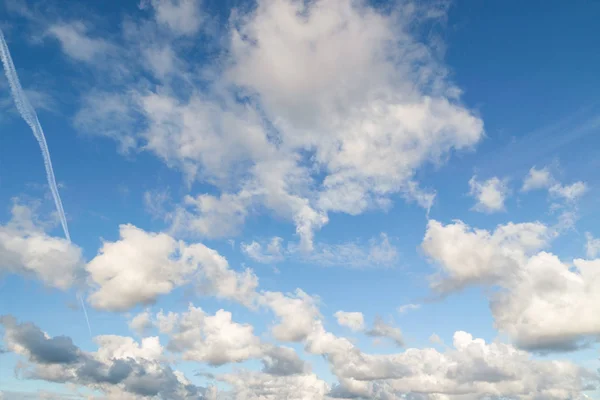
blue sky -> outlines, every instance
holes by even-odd
[[[0,348],[0,398],[187,399],[564,399],[597,398],[598,371],[600,234],[597,199],[600,135],[598,3],[590,1],[468,2],[241,0],[156,0],[116,2],[21,2],[5,0],[0,1],[0,25],[23,90],[11,90],[9,73],[0,79]],[[38,143],[15,103],[30,101],[45,134],[65,216],[57,212]],[[67,222],[72,242],[66,241],[60,220]],[[85,301],[89,328],[77,296]]]

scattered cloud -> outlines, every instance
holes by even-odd
[[[470,193],[469,194],[476,199],[477,202],[473,208],[476,211],[488,213],[492,213],[500,211],[505,211],[505,202],[509,192],[508,184],[506,179],[502,180],[496,177],[494,177],[482,182],[477,181],[476,175],[469,180]]]
[[[344,326],[354,331],[360,331],[364,329],[364,315],[360,312],[351,312],[337,311],[334,315],[339,325]]]
[[[15,202],[11,210],[12,218],[6,225],[0,225],[0,273],[11,273],[20,274],[27,277],[35,277],[49,286],[61,289],[67,289],[81,282],[84,275],[84,268],[85,264],[81,249],[75,245],[62,238],[51,236],[46,232],[47,222],[40,221],[36,213],[35,206],[25,205]]]

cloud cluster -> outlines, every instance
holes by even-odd
[[[204,389],[191,384],[181,372],[173,370],[161,361],[163,350],[156,338],[146,338],[140,344],[130,338],[117,336],[100,336],[95,338],[99,349],[93,353],[88,353],[75,346],[70,338],[62,336],[50,337],[32,323],[20,323],[13,317],[5,316],[0,318],[0,323],[4,329],[4,342],[8,349],[26,358],[27,363],[19,367],[19,372],[22,377],[29,379],[39,379],[60,383],[72,383],[105,392],[111,398],[148,398],[182,400],[203,398]]]
[[[347,0],[304,2],[289,0],[261,0],[250,11],[239,9],[230,15],[228,27],[217,36],[222,50],[215,64],[183,57],[176,37],[200,33],[205,16],[194,1],[150,1],[154,20],[144,21],[142,30],[160,29],[163,35],[147,34],[152,40],[141,50],[132,37],[126,64],[147,60],[140,68],[153,73],[158,82],[154,89],[131,86],[119,99],[112,91],[90,93],[76,118],[77,126],[117,139],[122,149],[143,149],[159,156],[167,165],[182,171],[189,182],[196,180],[214,185],[217,193],[188,196],[168,217],[179,232],[212,237],[235,235],[250,213],[266,210],[295,224],[302,251],[312,251],[315,231],[327,223],[331,212],[359,214],[370,208],[387,207],[396,193],[429,209],[435,194],[420,189],[414,178],[417,170],[427,163],[444,161],[452,151],[471,148],[483,137],[483,122],[459,102],[459,90],[446,78],[447,72],[428,45],[411,33],[413,23],[437,16],[424,8],[401,2],[391,14],[365,3]],[[147,54],[162,54],[160,69],[152,58],[130,56],[137,51]],[[186,84],[183,97],[178,85]],[[200,77],[189,72],[201,70]],[[107,125],[101,121],[112,116]]]
[[[424,251],[442,270],[432,281],[433,288],[444,290],[455,290],[470,285],[498,286],[503,289],[491,295],[491,307],[497,329],[509,335],[520,347],[539,350],[567,350],[575,348],[600,334],[600,319],[596,317],[597,292],[599,288],[599,260],[576,259],[571,262],[564,262],[555,255],[542,250],[548,243],[550,229],[539,223],[509,224],[498,226],[494,232],[472,229],[460,221],[445,225],[433,220],[429,223],[422,246]]]
[[[491,213],[505,210],[505,206],[504,204],[509,192],[507,181],[494,177],[482,182],[477,181],[476,175],[469,180],[470,191],[469,194],[476,199],[477,202],[473,208],[475,210],[480,212]]]

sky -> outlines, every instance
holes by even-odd
[[[600,3],[592,1],[342,0],[129,0],[120,2],[0,1],[3,72],[0,85],[0,399],[309,400],[355,399],[464,400],[559,400],[600,399],[600,206],[599,202],[600,90]]]

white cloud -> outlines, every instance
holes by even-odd
[[[496,177],[491,178],[482,182],[477,181],[476,176],[473,176],[469,181],[470,190],[469,194],[476,199],[477,202],[473,208],[475,210],[480,212],[491,213],[505,210],[505,201],[509,193],[509,190],[506,179],[502,180]]]
[[[254,358],[259,358],[263,353],[263,347],[259,338],[253,334],[253,326],[232,321],[232,313],[220,309],[213,315],[208,315],[201,309],[190,305],[187,312],[180,314],[170,313],[166,315],[160,313],[157,317],[159,321],[165,320],[169,323],[159,322],[161,332],[169,335],[168,348],[172,351],[182,353],[184,359],[201,362],[205,362],[211,365],[220,365],[233,362],[239,362]]]
[[[312,297],[298,288],[295,293],[287,295],[280,292],[266,292],[262,294],[259,300],[260,304],[270,309],[276,315],[279,320],[277,324],[273,326],[271,330],[273,335],[277,340],[291,342],[296,342],[304,340],[311,332],[316,321],[320,314],[317,305],[318,299]]]
[[[226,260],[215,251],[199,243],[188,245],[181,241],[177,241],[165,233],[149,233],[131,225],[120,225],[120,240],[113,242],[105,242],[96,257],[89,262],[87,266],[93,291],[89,298],[91,302],[96,308],[110,310],[126,310],[138,304],[151,304],[161,295],[165,295],[175,288],[189,282],[193,275],[198,282],[200,290],[206,294],[233,299],[242,302],[251,302],[258,279],[249,271],[238,273],[230,269]]]
[[[144,338],[139,344],[133,338],[111,335],[100,336],[93,338],[98,347],[96,352],[85,352],[78,348],[69,337],[63,336],[51,337],[31,323],[19,323],[11,316],[2,316],[0,322],[4,329],[4,342],[8,349],[27,359],[21,361],[18,370],[21,377],[27,379],[45,380],[50,382],[72,384],[78,387],[86,387],[104,394],[110,399],[126,399],[137,400],[143,398],[189,399],[200,395],[204,389],[192,384],[181,372],[172,370],[170,366],[163,364],[163,349],[157,337]]]
[[[525,192],[528,191],[539,189],[549,188],[552,184],[554,180],[548,168],[536,169],[535,166],[530,169],[528,174],[525,178],[521,190]]]
[[[594,258],[600,255],[600,239],[596,238],[595,238],[588,232],[586,232],[586,254],[588,258]]]
[[[295,223],[301,249],[308,253],[314,249],[314,233],[327,223],[329,212],[342,212],[354,215],[371,208],[390,207],[392,195],[397,193],[429,209],[435,196],[433,192],[422,190],[414,179],[416,171],[425,164],[443,162],[454,150],[471,149],[483,136],[483,122],[461,104],[457,96],[460,91],[446,79],[447,71],[435,58],[431,50],[409,33],[416,20],[434,17],[423,8],[400,4],[397,12],[387,14],[362,3],[345,0],[302,3],[290,0],[263,0],[251,11],[234,13],[224,37],[219,37],[219,44],[225,44],[219,65],[197,65],[178,57],[179,49],[171,46],[168,60],[176,59],[178,63],[153,67],[161,84],[154,91],[146,87],[126,94],[124,115],[130,130],[110,126],[108,135],[118,140],[123,148],[140,148],[154,153],[171,167],[181,169],[189,183],[196,180],[214,185],[217,193],[188,196],[177,212],[171,216],[175,228],[209,237],[231,236],[236,234],[250,212],[267,211]],[[159,23],[182,34],[196,33],[202,20],[194,1],[153,1]],[[184,89],[190,96],[180,97],[181,90],[164,77],[173,68],[185,74],[184,82],[197,82],[189,71],[200,71],[212,84],[204,91],[193,85]],[[88,121],[101,120],[102,113],[113,108],[101,107],[98,117],[92,117],[93,108],[85,105],[78,120]],[[238,96],[247,96],[250,101],[238,102]],[[139,117],[143,123],[130,124]]]
[[[65,239],[48,235],[44,230],[44,223],[38,219],[34,208],[16,203],[12,207],[12,218],[6,225],[0,225],[0,273],[12,273],[39,279],[47,285],[61,289],[66,289],[81,281],[84,271],[84,262],[81,249]]]
[[[550,230],[544,225],[540,223],[524,223],[518,224],[510,223],[498,226],[493,233],[485,230],[472,229],[460,221],[456,221],[452,224],[446,225],[431,219],[428,224],[422,247],[426,255],[436,262],[441,269],[440,274],[436,275],[431,283],[434,288],[441,290],[460,289],[470,284],[487,283],[494,284],[515,273],[528,257],[547,245],[550,238]]]
[[[339,325],[344,326],[349,328],[353,331],[358,331],[363,330],[364,326],[364,315],[360,312],[351,312],[337,311],[334,315],[336,318]]]
[[[55,24],[48,28],[48,34],[56,38],[60,43],[64,52],[69,56],[78,61],[93,62],[99,58],[114,50],[113,46],[108,42],[99,38],[92,38],[87,35],[87,29],[83,22],[78,21],[76,22]]]
[[[502,332],[508,334],[515,343],[524,348],[543,350],[562,350],[573,349],[600,334],[600,319],[596,315],[595,309],[600,291],[600,261],[575,259],[572,264],[561,261],[557,256],[541,250],[547,243],[548,229],[539,223],[529,224],[509,224],[498,227],[493,233],[483,230],[472,230],[461,222],[444,226],[437,222],[430,221],[423,245],[425,252],[443,269],[433,282],[434,288],[457,289],[469,285],[499,285],[503,290],[490,294],[491,307],[496,327]]]

